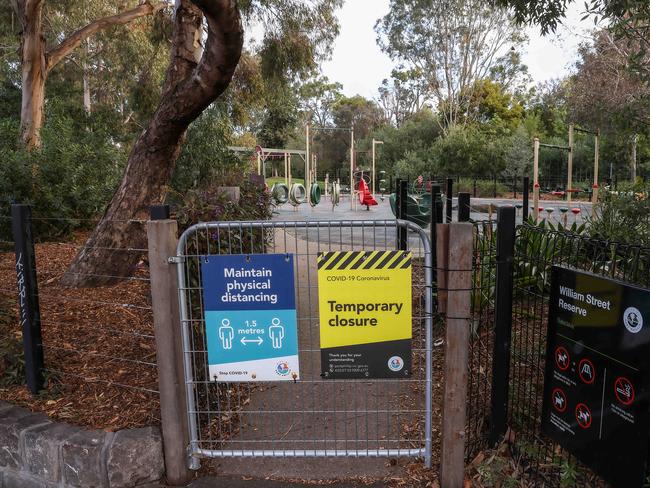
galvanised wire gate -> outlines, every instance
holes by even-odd
[[[424,457],[426,466],[430,466],[432,446],[432,262],[430,241],[424,231],[409,221],[382,221],[215,222],[198,224],[186,230],[179,240],[176,259],[178,275],[185,376],[190,436],[189,452],[192,467],[198,470],[200,458],[255,457]],[[344,380],[321,378],[317,273],[317,253],[335,251],[373,251],[396,250],[399,245],[398,234],[408,233],[407,245],[413,256],[412,274],[413,282],[413,366],[411,376],[403,379]],[[298,343],[301,377],[293,382],[258,382],[222,383],[209,380],[200,262],[200,257],[206,255],[242,255],[259,253],[294,254],[298,322]]]

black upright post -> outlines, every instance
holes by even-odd
[[[475,178],[473,181],[473,197],[476,198],[477,198],[477,183]]]
[[[529,201],[530,183],[530,179],[528,175],[523,178],[523,191],[522,222],[526,222],[528,220],[529,210]]]
[[[439,185],[431,184],[430,190],[431,200],[431,217],[430,232],[433,273],[433,277],[434,281],[437,281],[436,275],[437,263],[437,256],[436,252],[437,246],[437,224],[442,222],[442,213],[440,191],[441,189]]]
[[[452,206],[453,184],[453,179],[447,177],[446,184],[446,223],[452,223]]]
[[[408,181],[402,180],[399,187],[399,196],[400,204],[399,211],[398,215],[400,220],[406,220],[407,214],[407,201]],[[399,250],[408,250],[408,242],[407,229],[403,227],[398,227],[399,245]]]
[[[458,194],[458,222],[468,222],[470,219],[470,194],[462,192]]]
[[[12,229],[15,246],[15,262],[17,277],[19,314],[22,329],[26,379],[27,385],[32,394],[37,394],[44,386],[43,370],[44,366],[41,326],[34,245],[30,206],[15,204],[11,206],[12,222]]]
[[[151,205],[150,208],[150,216],[151,220],[166,220],[170,219],[171,214],[169,205]]]
[[[496,273],[495,296],[495,328],[493,356],[491,407],[491,417],[489,439],[490,445],[496,445],[506,433],[510,364],[512,320],[513,277],[513,257],[515,241],[515,208],[511,206],[498,207],[497,215]]]
[[[517,179],[516,175],[514,176],[513,177],[513,191],[514,195],[513,196],[515,200],[517,197]]]
[[[497,179],[496,175],[494,176],[493,177],[493,198],[496,198],[497,196]]]

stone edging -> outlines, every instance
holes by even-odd
[[[157,426],[109,432],[88,429],[52,421],[45,415],[0,401],[0,487],[5,488],[23,487],[28,488],[69,488],[73,487],[94,488],[130,488],[155,482],[164,476],[164,466],[161,435]]]

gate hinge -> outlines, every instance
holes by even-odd
[[[177,256],[173,256],[168,258],[168,264],[174,264],[185,263],[186,259],[185,257]]]

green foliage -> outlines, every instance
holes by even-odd
[[[650,247],[650,199],[648,199],[648,189],[637,183],[626,188],[622,185],[621,191],[617,192],[602,191],[600,195],[600,200],[595,209],[595,216],[589,219],[589,232],[592,237],[626,244]]]
[[[48,239],[86,225],[83,219],[95,218],[104,208],[119,180],[126,157],[125,149],[113,143],[111,135],[101,118],[92,118],[77,114],[75,118],[57,112],[55,104],[50,104],[46,124],[42,132],[43,148],[27,152],[18,143],[18,122],[14,119],[0,120],[0,204],[4,215],[9,214],[9,203],[24,203],[32,205],[34,216],[64,220],[35,220],[37,239]],[[2,222],[0,231],[5,239],[10,235],[8,222]]]

